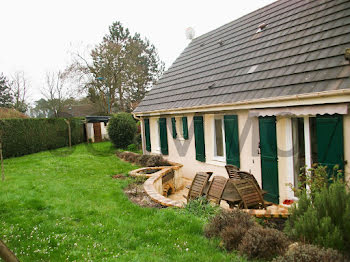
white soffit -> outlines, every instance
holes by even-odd
[[[348,104],[329,104],[327,105],[318,105],[308,106],[286,107],[276,108],[258,109],[254,109],[249,111],[249,115],[252,116],[290,116],[288,115],[295,116],[311,116],[319,114],[319,115],[330,114],[330,115],[335,114],[339,114],[346,115],[348,112]]]

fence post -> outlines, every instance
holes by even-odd
[[[4,169],[3,160],[2,147],[2,143],[0,140],[0,155],[1,169],[1,173],[2,181],[6,180],[5,179]]]
[[[65,118],[65,122],[66,122],[68,126],[68,130],[69,142],[69,146],[71,149],[71,130],[70,121],[66,119]]]

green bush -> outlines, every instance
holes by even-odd
[[[220,207],[211,205],[209,201],[204,197],[199,197],[199,198],[192,200],[187,203],[185,207],[185,211],[194,215],[201,217],[208,218],[212,217],[219,212],[219,208]]]
[[[69,142],[68,135],[68,126],[64,119],[2,119],[0,122],[0,136],[3,146],[3,152],[4,158],[15,157],[52,149],[68,146]],[[80,119],[70,119],[71,133],[72,145],[84,142],[84,125]]]
[[[329,261],[336,262],[342,262],[347,261],[343,255],[337,251],[329,248],[330,249],[321,248],[317,246],[311,245],[298,245],[290,249],[285,254],[274,259],[273,262],[331,262]]]
[[[112,141],[116,148],[125,148],[129,145],[133,143],[137,130],[136,123],[131,114],[129,113],[119,113],[115,115],[109,120],[108,129],[108,134],[111,141]]]
[[[304,240],[310,243],[320,245],[327,248],[332,248],[344,251],[350,251],[350,194],[346,187],[345,183],[341,180],[337,180],[328,187],[323,187],[319,192],[315,192],[312,197],[304,191],[300,196],[298,204],[293,206],[290,211],[291,215],[287,221],[285,231],[291,237],[298,240]]]
[[[264,228],[260,226],[256,226],[249,229],[243,236],[241,242],[238,247],[241,254],[245,254],[251,259],[270,259],[278,255],[283,254],[289,245],[289,241],[284,233],[275,229],[269,228]]]
[[[137,152],[138,150],[138,148],[136,144],[131,144],[127,146],[127,150],[133,152]]]

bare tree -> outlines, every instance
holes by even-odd
[[[59,72],[46,72],[45,85],[41,92],[45,97],[47,101],[48,108],[53,112],[54,117],[58,117],[59,112],[61,112],[64,106],[67,99],[72,95],[72,91],[68,87],[67,81],[67,76],[65,72],[57,71]]]
[[[22,71],[16,71],[12,77],[11,87],[14,98],[14,108],[19,111],[23,113],[27,111],[28,107],[27,103],[28,95],[29,82],[25,76],[24,72]]]

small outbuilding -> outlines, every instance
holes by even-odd
[[[110,116],[86,116],[86,130],[87,140],[89,141],[96,142],[100,142],[104,140],[108,140],[109,139],[107,129],[107,125],[110,118]]]

